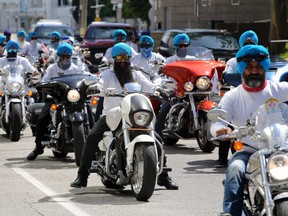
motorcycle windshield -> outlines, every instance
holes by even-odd
[[[14,63],[13,61],[12,65],[8,65],[4,66],[2,70],[5,77],[9,80],[17,81],[20,82],[24,81],[24,76],[27,71],[22,65],[18,64],[17,65],[15,61],[15,65],[13,65]]]
[[[254,140],[260,143],[260,148],[261,148],[261,143],[265,145],[262,147],[266,147],[271,150],[279,148],[284,148],[288,146],[287,140],[288,128],[288,105],[284,103],[280,103],[275,99],[270,99],[264,104],[258,108],[256,112],[252,116],[252,121],[255,125],[254,129],[255,133],[252,137]]]

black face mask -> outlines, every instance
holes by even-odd
[[[177,56],[182,57],[180,58],[184,58],[187,54],[187,48],[178,48],[177,51]]]
[[[7,52],[7,58],[13,58],[17,57],[17,52]]]
[[[68,60],[63,60],[58,62],[58,67],[62,69],[63,70],[67,70],[71,65],[71,59],[66,59]]]
[[[119,82],[122,87],[123,87],[125,83],[133,82],[134,80],[130,66],[130,62],[116,62],[115,60],[114,65],[114,71]]]

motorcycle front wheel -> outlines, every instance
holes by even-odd
[[[134,195],[137,200],[142,201],[147,201],[152,195],[154,191],[157,175],[157,162],[155,149],[154,145],[152,145],[145,143],[139,143],[135,145],[134,154],[134,160],[133,173],[131,179],[131,187]]]
[[[19,103],[12,103],[11,106],[11,110],[10,127],[10,140],[13,141],[19,141],[22,128],[21,125],[22,125],[21,122],[21,104]]]
[[[208,126],[207,125],[207,118],[205,114],[203,113],[199,114],[198,120],[199,124],[199,130],[197,130],[196,135],[196,137],[198,145],[202,151],[208,153],[212,152],[215,148],[215,146],[212,142],[208,140],[207,135]]]
[[[72,130],[74,141],[74,146],[75,162],[77,166],[80,166],[80,162],[83,148],[85,140],[84,127],[83,122],[72,123]]]
[[[286,200],[281,200],[275,201],[275,204],[274,211],[273,215],[278,216],[287,216],[288,214],[288,199],[284,199]]]

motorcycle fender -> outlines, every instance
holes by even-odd
[[[288,192],[284,192],[277,194],[273,199],[274,202],[278,200],[287,199],[288,197]]]
[[[106,117],[106,122],[111,131],[115,131],[119,125],[122,119],[121,108],[119,107],[115,107],[111,109],[107,112]]]
[[[141,134],[143,135],[140,135],[136,137],[129,143],[128,142],[126,153],[127,151],[127,164],[132,164],[133,162],[134,148],[137,143],[150,143],[154,145],[155,145],[155,139],[152,137],[146,134]]]
[[[17,98],[10,98],[9,101],[9,103],[21,103],[21,99]]]
[[[215,102],[208,100],[203,100],[205,101],[201,101],[197,106],[197,110],[202,110],[207,112],[217,105]]]
[[[69,118],[71,122],[83,122],[84,120],[84,115],[83,117],[82,113],[78,112],[75,111],[75,112],[69,114]]]

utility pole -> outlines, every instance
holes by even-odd
[[[100,12],[101,8],[105,6],[104,4],[99,4],[99,0],[96,0],[96,5],[95,6],[91,6],[91,8],[95,8],[95,19],[93,20],[97,21],[101,21],[100,14]]]
[[[80,35],[81,37],[84,36],[86,30],[87,24],[87,0],[80,0],[81,15],[80,30]]]

